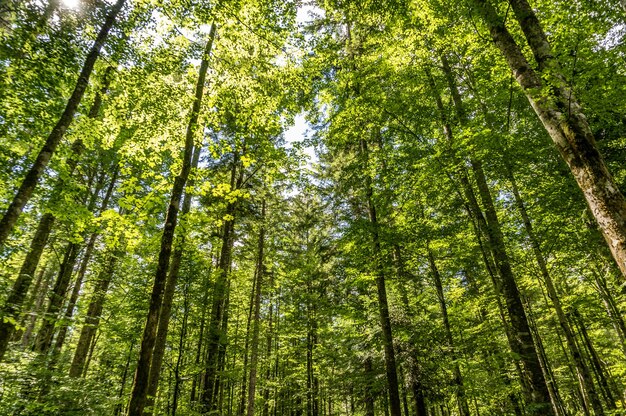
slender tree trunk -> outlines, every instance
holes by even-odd
[[[550,403],[550,397],[530,331],[527,319],[505,246],[504,239],[493,201],[480,160],[473,158],[471,162],[473,174],[477,184],[479,195],[485,211],[484,226],[483,230],[486,234],[488,245],[500,277],[495,289],[504,296],[513,334],[509,339],[511,350],[520,357],[526,379],[523,383],[528,402],[534,404],[530,410],[531,414],[541,414],[550,415],[554,413]],[[444,57],[442,61],[446,77],[453,100],[456,114],[461,124],[465,123],[467,118],[456,83]],[[445,112],[439,94],[435,93],[437,104],[447,130],[447,135],[451,140],[452,134],[450,127],[446,122]]]
[[[194,100],[186,133],[182,167],[180,173],[175,179],[161,240],[161,245],[147,319],[142,340],[137,368],[135,374],[129,407],[128,416],[142,416],[147,397],[149,380],[150,367],[157,334],[157,329],[170,260],[173,239],[176,226],[179,208],[183,192],[191,169],[192,155],[195,134],[204,90],[206,74],[208,69],[209,58],[215,35],[215,25],[212,24],[209,36],[202,60],[197,81]]]
[[[57,335],[54,349],[55,353],[60,353],[66,338],[68,327],[72,319],[76,305],[87,269],[89,263],[93,252],[98,234],[97,232],[92,232],[85,250],[78,273],[66,310],[64,317],[64,321]],[[117,166],[114,171],[108,188],[100,206],[99,214],[106,210],[117,180],[118,171]],[[99,192],[99,187],[96,188],[95,197]]]
[[[256,288],[254,300],[254,311],[252,325],[251,353],[250,356],[250,370],[247,407],[247,416],[254,416],[258,360],[260,321],[260,307],[263,281],[265,272],[264,259],[265,229],[265,224],[263,223],[260,230],[259,235]],[[261,221],[265,222],[265,215],[266,205],[265,200],[262,200]]]
[[[164,291],[161,309],[159,316],[158,327],[149,375],[146,407],[152,407],[156,396],[159,380],[166,344],[171,312],[184,250],[185,242],[185,231],[183,231],[177,246],[173,253],[168,276]],[[183,219],[190,211],[192,200],[192,194],[187,192],[184,198],[181,213]],[[192,169],[197,168],[201,147],[196,147],[193,155],[192,164]]]
[[[208,299],[210,278],[213,268],[213,260],[211,260],[211,266],[208,272],[204,277],[204,281],[202,287],[203,293],[202,306],[202,314],[200,322],[199,334],[194,363],[196,368],[200,366],[202,355],[205,324],[206,316],[208,305]],[[194,408],[196,401],[196,391],[199,378],[199,375],[193,375],[190,397],[191,407]],[[208,258],[213,259],[212,250]]]
[[[586,349],[589,355],[590,360],[593,369],[596,374],[597,380],[606,402],[608,409],[612,411],[616,409],[615,400],[611,388],[607,379],[600,359],[594,347],[588,334],[587,329],[580,314],[577,309],[573,309],[572,313],[577,324]]]
[[[240,398],[237,413],[240,416],[244,415],[246,408],[247,395],[248,373],[248,364],[250,333],[250,327],[252,320],[252,316],[254,308],[257,280],[256,269],[253,278],[253,283],[250,295],[249,302],[248,313],[246,322],[245,337],[244,343],[242,376]]]
[[[273,323],[274,307],[273,298],[270,294],[269,299],[268,326],[266,338],[266,359],[267,365],[265,375],[265,380],[266,382],[263,391],[263,407],[262,416],[269,416],[269,395],[270,393],[269,384],[271,380],[272,372],[272,363],[271,359],[272,355],[273,333]],[[270,274],[270,280],[269,284],[270,288],[273,286],[273,280],[272,278],[273,274]]]
[[[446,341],[451,359],[454,363],[453,370],[453,382],[456,388],[457,403],[460,416],[469,416],[469,407],[465,395],[465,391],[459,366],[456,360],[456,353],[445,300],[442,283],[439,271],[431,248],[427,246],[429,264],[434,281],[445,330],[446,337]]]
[[[534,70],[526,59],[519,46],[509,32],[502,18],[487,0],[473,0],[476,9],[489,28],[493,40],[504,56],[515,77],[575,178],[624,278],[626,278],[626,200],[616,184],[596,146],[595,139],[580,105],[565,80],[562,69],[553,55],[546,36],[534,12],[526,0],[509,0],[515,15],[532,51],[539,70]]]
[[[109,12],[87,56],[74,90],[67,103],[66,108],[41,149],[35,161],[23,180],[12,202],[0,222],[0,249],[4,246],[9,235],[13,229],[23,209],[30,198],[44,170],[74,117],[86,89],[96,61],[114,23],[126,0],[117,0]]]
[[[214,410],[217,404],[214,400],[217,394],[215,390],[216,380],[219,367],[219,355],[220,347],[224,341],[225,335],[221,330],[222,322],[225,311],[225,302],[228,291],[229,272],[231,265],[234,240],[234,215],[236,211],[237,201],[227,204],[226,213],[228,220],[224,222],[222,233],[222,246],[219,260],[218,271],[214,287],[211,314],[208,329],[207,350],[205,363],[206,369],[204,376],[203,390],[201,399],[202,403],[202,413],[206,414]],[[231,172],[231,189],[238,189],[243,179],[243,169],[237,178],[239,159],[235,154]]]
[[[536,404],[530,409],[531,414],[553,414],[546,382],[542,374],[538,356],[533,341],[527,319],[506,250],[502,233],[497,215],[481,164],[478,160],[473,160],[472,164],[479,191],[485,210],[487,221],[489,244],[493,252],[496,263],[500,273],[501,280],[500,285],[505,298],[509,317],[513,331],[513,335],[511,348],[520,358],[524,368],[524,372],[528,378],[528,387],[527,396],[529,403]]]
[[[35,345],[33,350],[46,355],[51,347],[59,312],[62,306],[68,289],[73,271],[80,249],[80,245],[76,243],[69,243],[54,286],[51,294],[49,303],[42,324],[35,340]]]
[[[118,402],[115,407],[114,414],[116,416],[120,415],[122,411],[123,407],[123,402],[124,392],[127,380],[128,374],[129,369],[132,356],[132,352],[135,344],[134,338],[131,342],[124,369],[122,376],[122,380],[119,391],[118,396]]]
[[[527,315],[530,329],[535,340],[535,348],[536,348],[542,372],[547,385],[554,411],[557,416],[566,415],[554,373],[548,359],[536,322],[530,301],[526,296],[523,300],[527,311]],[[585,408],[585,412],[587,412],[587,406],[586,408],[584,400],[582,403]]]
[[[121,250],[115,252],[110,254],[109,258],[104,268],[100,273],[98,277],[81,331],[78,342],[69,371],[70,377],[80,377],[84,372],[86,365],[86,360],[97,330],[102,312],[107,291],[112,279],[116,263],[121,255]]]
[[[184,297],[184,313],[181,331],[180,333],[178,347],[178,354],[176,364],[174,370],[175,382],[172,395],[171,415],[175,416],[178,406],[178,399],[180,394],[180,390],[182,382],[181,371],[185,350],[185,338],[187,334],[187,329],[189,314],[189,303],[188,296],[189,298],[188,290],[185,288]]]
[[[40,259],[56,220],[53,214],[48,212],[44,214],[41,218],[27,254],[2,313],[5,316],[9,316],[16,320],[20,312],[23,300],[31,284],[33,275],[39,264]],[[67,162],[67,174],[71,177],[85,148],[81,138],[77,138],[71,146],[71,154]],[[104,75],[104,86],[96,95],[88,114],[89,118],[96,118],[100,110],[103,96],[108,88],[110,67],[108,67]],[[10,337],[14,329],[10,322],[0,322],[0,362],[7,347],[8,340],[5,341],[5,332]],[[49,204],[56,203],[63,190],[65,183],[63,179],[59,178],[54,186],[53,195]]]
[[[549,297],[556,312],[557,318],[566,340],[573,361],[576,368],[578,381],[585,400],[585,407],[592,410],[597,415],[601,415],[604,413],[589,370],[577,346],[573,332],[569,325],[551,276],[549,272],[538,241],[524,203],[522,199],[513,173],[509,164],[507,162],[507,172],[510,180],[515,201],[519,211],[534,254],[546,287]]]
[[[375,416],[375,410],[374,402],[375,402],[373,389],[374,379],[375,378],[372,367],[372,361],[371,357],[367,357],[364,362],[364,373],[366,379],[366,383],[364,397],[365,412],[365,416]]]
[[[614,327],[617,334],[625,357],[626,357],[626,326],[620,310],[619,309],[607,285],[606,279],[599,274],[600,273],[594,270],[594,276],[597,290]]]
[[[366,194],[371,232],[373,253],[375,258],[376,283],[377,289],[379,311],[379,315],[383,336],[383,342],[385,357],[385,363],[388,387],[389,400],[391,416],[401,416],[401,407],[399,394],[398,381],[391,323],[389,313],[385,281],[384,266],[382,256],[382,252],[379,235],[379,227],[375,205],[373,199],[373,189],[370,176],[366,177]],[[361,147],[366,163],[368,163],[368,151],[366,141],[361,139]]]
[[[22,319],[20,326],[26,328],[22,333],[16,332],[13,338],[16,341],[20,339],[22,340],[22,347],[26,347],[30,343],[30,339],[36,320],[37,315],[39,314],[42,308],[54,271],[50,264],[52,262],[48,262],[38,274],[38,278],[33,288],[31,296],[24,309],[25,313]]]

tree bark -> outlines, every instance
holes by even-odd
[[[366,178],[366,196],[369,218],[371,229],[372,247],[374,256],[379,312],[379,317],[383,335],[383,344],[385,356],[385,363],[388,387],[389,401],[391,416],[401,416],[401,406],[399,392],[398,381],[393,342],[393,337],[386,291],[384,267],[379,234],[379,227],[375,205],[373,199],[373,188],[369,174]],[[368,152],[366,140],[361,139],[361,148],[365,162],[368,163]]]
[[[480,160],[471,158],[471,167],[477,184],[478,192],[486,214],[482,219],[482,231],[486,234],[488,246],[493,255],[493,260],[499,275],[499,280],[495,283],[496,291],[503,295],[508,313],[512,330],[508,337],[511,349],[521,360],[525,377],[522,381],[528,402],[534,405],[528,410],[532,414],[552,415],[553,411],[547,386],[541,368],[517,285],[510,263],[498,217]],[[442,55],[442,62],[447,82],[451,93],[456,114],[461,124],[465,123],[467,118],[457,86],[446,59]],[[447,121],[441,99],[438,97],[437,103],[443,122]],[[450,139],[452,135],[449,125],[443,124],[448,126],[447,134]]]
[[[548,269],[540,247],[539,241],[535,234],[531,221],[526,209],[524,202],[521,197],[515,178],[509,163],[507,163],[507,172],[516,204],[522,218],[524,226],[533,250],[534,255],[544,281],[549,297],[556,312],[558,321],[566,340],[573,361],[576,368],[578,381],[586,403],[583,403],[587,409],[591,409],[597,415],[601,415],[604,413],[599,397],[597,393],[589,370],[576,343],[574,335],[570,326]]]
[[[515,15],[532,51],[538,66],[537,72],[532,68],[497,12],[487,0],[473,0],[476,10],[488,26],[492,39],[504,56],[515,77],[557,148],[562,157],[569,167],[591,210],[618,266],[626,280],[626,200],[616,184],[596,146],[595,139],[580,105],[567,84],[561,68],[551,51],[547,38],[534,12],[526,0],[509,0]]]
[[[70,323],[71,322],[82,285],[95,245],[99,233],[94,231],[91,234],[85,250],[77,276],[65,312],[62,325],[55,340],[54,353],[60,353],[64,343]],[[110,180],[110,183],[99,209],[99,213],[104,212],[107,208],[110,199],[117,180],[118,170],[117,165]],[[93,196],[96,197],[100,191],[100,187],[97,186]],[[93,203],[89,209],[93,212],[93,206],[95,203],[95,197]]]
[[[522,304],[520,295],[505,247],[504,239],[491,194],[486,181],[481,162],[473,159],[472,164],[480,195],[485,211],[487,221],[488,241],[500,274],[501,281],[499,283],[504,296],[513,334],[511,349],[520,357],[528,382],[526,394],[529,403],[534,403],[533,407],[527,410],[532,414],[552,415],[553,411],[546,383],[542,373],[537,352],[534,345],[525,311]]]
[[[441,278],[433,253],[427,242],[427,248],[429,264],[434,281],[445,330],[447,347],[448,347],[450,356],[453,363],[453,382],[456,388],[457,403],[460,416],[470,416],[469,408],[465,394],[465,390],[462,377],[458,363],[456,361],[457,358],[450,324],[448,314]]]
[[[250,371],[248,391],[247,410],[247,416],[254,416],[257,374],[260,324],[260,308],[263,280],[265,271],[264,260],[265,225],[263,222],[259,234],[256,288],[254,300],[254,311],[252,323],[253,328],[252,332],[250,362]],[[265,222],[266,203],[264,199],[262,202],[261,221]]]
[[[158,321],[163,299],[163,293],[169,266],[173,239],[176,226],[179,208],[182,196],[191,168],[192,155],[194,140],[203,94],[210,53],[215,35],[215,25],[212,24],[206,47],[204,51],[195,91],[195,95],[185,138],[185,147],[183,157],[183,162],[180,173],[175,179],[161,239],[161,245],[148,314],[142,340],[137,368],[135,374],[128,414],[130,416],[141,416],[145,407],[148,390],[150,367],[157,334]]]
[[[0,221],[0,249],[4,246],[20,215],[38,183],[43,172],[72,121],[86,89],[96,61],[114,23],[126,0],[117,0],[109,12],[87,56],[73,92],[68,101],[63,113],[41,149],[35,161],[27,173],[6,212]]]
[[[113,273],[121,252],[119,250],[111,254],[104,268],[100,273],[90,301],[85,319],[80,334],[69,372],[70,377],[76,378],[81,376],[84,372],[86,361],[89,351],[97,330],[102,312],[107,291],[113,277]]]
[[[55,331],[55,326],[58,319],[58,315],[65,299],[73,271],[80,249],[80,244],[76,243],[69,243],[54,286],[50,296],[50,300],[39,331],[35,340],[34,351],[44,354],[48,353],[50,349]]]
[[[166,344],[170,318],[181,264],[184,251],[185,239],[185,231],[183,231],[177,246],[173,253],[166,285],[164,291],[162,304],[159,319],[157,333],[150,369],[148,390],[147,395],[146,407],[152,407],[156,396]],[[190,192],[186,192],[183,202],[181,214],[184,218],[189,212],[191,207],[192,195]],[[201,147],[196,147],[194,153],[192,163],[192,169],[197,168]],[[150,412],[146,411],[144,413],[148,414]]]
[[[221,346],[224,341],[225,335],[222,331],[222,321],[225,314],[225,302],[228,292],[229,272],[232,260],[232,251],[234,243],[234,221],[237,205],[237,200],[228,204],[225,212],[228,219],[224,223],[222,231],[222,245],[219,260],[218,271],[214,287],[210,321],[209,319],[206,359],[205,361],[206,369],[204,376],[203,392],[201,397],[202,405],[201,413],[206,414],[216,409],[217,404],[215,400],[216,394],[216,380],[219,367],[219,353]],[[243,179],[243,170],[238,174],[239,157],[235,153],[231,171],[231,189],[238,189]]]

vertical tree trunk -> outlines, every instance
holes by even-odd
[[[51,279],[54,274],[54,272],[50,266],[50,262],[49,260],[45,266],[39,271],[37,281],[36,281],[31,294],[24,308],[24,315],[21,320],[20,326],[23,327],[30,326],[30,321],[32,321],[32,317],[36,317],[42,307]],[[13,340],[16,341],[20,339],[24,340],[26,333],[25,331],[19,331],[14,333]],[[29,344],[23,342],[22,346]],[[29,332],[33,332],[31,328]],[[29,334],[27,338],[31,338]]]
[[[58,314],[63,304],[70,282],[73,271],[81,246],[77,243],[69,243],[66,248],[66,252],[51,294],[49,303],[42,324],[35,340],[35,344],[33,350],[43,354],[47,354],[51,346],[55,330],[55,326],[58,319]]]
[[[91,256],[93,252],[98,234],[97,232],[92,232],[85,250],[69,301],[67,305],[62,325],[57,335],[54,348],[54,353],[59,353],[63,346],[67,333],[68,328],[72,319],[76,305]],[[99,209],[99,213],[104,212],[107,208],[110,199],[117,180],[118,171],[117,166],[114,171],[108,188]],[[94,195],[96,197],[100,190],[97,186]],[[93,211],[93,207],[90,207],[90,211]]]
[[[123,407],[123,402],[124,392],[127,380],[132,354],[135,342],[134,339],[131,342],[128,353],[122,376],[122,379],[118,396],[118,402],[115,407],[114,414],[116,416],[120,415],[122,411]]]
[[[113,277],[115,266],[121,254],[121,250],[116,250],[116,252],[110,254],[109,258],[104,268],[99,274],[94,290],[80,334],[69,372],[70,377],[79,377],[84,373],[86,361],[89,351],[94,339],[99,323],[106,297],[106,293]]]
[[[213,260],[211,260],[211,266],[208,272],[204,277],[202,288],[203,292],[202,306],[202,313],[200,323],[199,334],[194,363],[196,367],[199,367],[201,361],[203,349],[203,344],[206,315],[208,306],[208,299],[210,278],[213,268]],[[191,407],[194,408],[196,401],[196,392],[198,381],[200,378],[198,374],[192,378],[192,384],[190,394],[190,399]],[[213,258],[212,250],[208,258]]]
[[[0,248],[4,246],[9,235],[13,229],[24,207],[29,200],[44,170],[74,117],[86,89],[96,61],[114,23],[118,14],[124,5],[125,0],[117,0],[107,15],[105,21],[98,34],[87,56],[74,90],[67,103],[66,108],[41,149],[35,161],[23,180],[13,200],[0,222]]]
[[[178,406],[178,400],[180,393],[181,383],[182,385],[181,369],[185,352],[185,338],[187,334],[187,329],[189,314],[189,296],[187,288],[185,288],[184,297],[184,313],[178,346],[178,354],[174,370],[175,382],[172,395],[171,415],[175,416]]]
[[[453,382],[456,388],[457,403],[460,416],[469,416],[469,407],[465,395],[465,391],[459,366],[456,360],[456,353],[445,300],[441,277],[432,251],[427,242],[427,248],[429,264],[434,281],[445,330],[447,345],[451,359],[454,363],[453,368]]]
[[[146,403],[146,407],[152,407],[157,393],[158,385],[166,344],[171,312],[184,250],[185,241],[186,239],[183,231],[177,246],[172,255],[172,259],[164,291],[161,309],[159,315],[158,328],[151,362]],[[192,199],[192,194],[186,191],[180,215],[184,218],[190,211]],[[192,159],[192,169],[197,168],[201,147],[196,147]]]
[[[577,371],[578,381],[586,403],[584,403],[585,407],[593,410],[594,414],[599,415],[603,414],[602,406],[593,383],[592,377],[575,341],[573,331],[569,325],[551,276],[549,272],[538,241],[524,203],[522,199],[513,173],[509,164],[507,162],[507,172],[517,207],[519,211],[535,257],[545,284],[549,297],[556,312],[558,321],[564,335],[575,366]]]
[[[384,267],[382,256],[382,252],[379,235],[379,227],[375,205],[373,199],[373,188],[369,174],[366,178],[366,195],[370,225],[371,227],[372,247],[374,256],[379,312],[379,317],[383,335],[383,344],[385,356],[385,363],[388,387],[389,401],[391,416],[401,416],[401,411],[395,355],[393,343],[393,337],[386,291]],[[368,163],[368,154],[367,143],[362,138],[361,143],[361,149],[363,153],[365,162]]]
[[[156,339],[158,322],[170,260],[173,239],[176,226],[180,202],[191,168],[194,139],[204,91],[205,80],[209,62],[209,58],[215,35],[215,25],[212,24],[206,47],[204,51],[197,81],[194,100],[186,133],[182,167],[179,175],[175,178],[162,236],[161,245],[148,314],[142,340],[137,368],[135,374],[128,414],[130,416],[141,416],[145,405],[148,391],[149,376],[154,346]]]
[[[228,204],[226,208],[226,214],[229,219],[224,222],[222,233],[222,246],[219,260],[218,271],[214,287],[211,314],[208,329],[207,350],[205,363],[206,369],[204,376],[203,390],[201,399],[202,403],[202,413],[206,414],[214,410],[217,404],[214,400],[217,394],[215,387],[217,375],[219,368],[219,351],[225,337],[221,330],[222,322],[225,312],[224,308],[228,290],[228,277],[232,259],[232,251],[234,243],[234,215],[236,211],[237,201]],[[231,189],[238,189],[243,179],[243,169],[239,174],[239,179],[237,176],[239,157],[235,155],[231,171]]]
[[[568,165],[590,208],[624,278],[626,278],[626,200],[616,184],[596,146],[595,139],[580,105],[566,81],[559,64],[552,54],[547,38],[534,12],[526,0],[511,0],[510,4],[532,51],[538,66],[537,72],[532,68],[521,51],[520,47],[506,28],[504,21],[490,3],[485,0],[473,0],[477,10],[487,25],[493,40],[504,56],[515,77],[563,158]],[[543,79],[548,80],[544,85]]]
[[[41,218],[27,254],[12,290],[1,314],[17,319],[25,296],[32,282],[32,277],[39,264],[40,259],[56,220],[53,214],[48,212],[44,214]],[[85,148],[81,138],[77,138],[71,146],[71,154],[67,162],[67,174],[71,177]],[[102,88],[96,95],[88,114],[89,118],[96,118],[100,110],[103,96],[108,88],[111,67],[108,67],[104,75],[104,84]],[[0,362],[8,344],[8,340],[4,341],[7,333],[9,338],[14,329],[10,322],[0,322]],[[59,178],[55,184],[49,204],[56,203],[62,192],[65,184],[63,179]]]
[[[260,324],[260,308],[263,280],[265,271],[264,260],[265,226],[265,217],[266,203],[264,199],[262,202],[261,219],[262,223],[259,236],[257,267],[257,278],[255,295],[254,300],[254,311],[252,323],[253,328],[252,332],[250,362],[250,370],[247,407],[247,416],[254,416],[257,374]]]
[[[248,376],[248,361],[249,351],[250,331],[250,327],[252,320],[252,315],[254,310],[256,287],[258,279],[257,278],[257,274],[258,269],[255,269],[255,272],[253,276],[252,287],[249,299],[248,312],[246,323],[243,357],[241,389],[240,394],[240,399],[237,412],[238,416],[243,416],[246,408]]]
[[[500,284],[506,301],[506,305],[513,333],[511,349],[520,357],[528,382],[527,399],[536,406],[529,410],[531,414],[553,414],[546,382],[542,374],[538,356],[533,341],[527,319],[506,250],[504,242],[504,238],[493,202],[481,164],[478,160],[473,160],[472,164],[480,195],[486,213],[488,230],[489,244],[493,252],[495,261],[500,273],[501,280]]]
[[[269,395],[270,393],[269,384],[271,380],[272,372],[272,363],[271,359],[272,355],[273,331],[273,323],[274,307],[273,298],[270,294],[269,297],[268,328],[267,330],[266,343],[266,363],[265,380],[266,382],[263,391],[263,407],[262,416],[269,416]],[[270,276],[269,287],[271,288],[273,285],[272,273]]]
[[[372,361],[371,357],[367,357],[364,362],[364,373],[366,379],[366,383],[364,397],[365,412],[365,416],[374,416],[375,414],[374,398],[373,385],[375,376],[374,375],[372,367]]]
[[[571,312],[577,324],[586,349],[589,355],[590,360],[593,369],[596,374],[597,379],[607,405],[607,408],[612,411],[616,409],[615,400],[608,381],[605,375],[603,367],[599,357],[594,347],[588,334],[587,329],[580,314],[576,308]]]
[[[477,184],[479,195],[485,211],[484,228],[489,248],[493,255],[493,259],[500,278],[495,287],[504,297],[511,325],[512,333],[509,339],[511,350],[520,357],[526,379],[523,383],[528,402],[534,404],[530,410],[531,414],[541,414],[550,415],[554,413],[550,402],[550,397],[530,331],[527,319],[507,253],[502,232],[493,201],[480,160],[473,158],[471,162],[473,174]],[[456,83],[444,56],[442,60],[447,82],[452,96],[456,114],[462,124],[466,122],[466,115]],[[437,103],[442,119],[446,121],[445,111],[439,97]],[[453,137],[449,125],[447,133],[448,137]]]

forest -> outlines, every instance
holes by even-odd
[[[0,0],[0,415],[227,416],[595,416],[626,413],[626,0]]]

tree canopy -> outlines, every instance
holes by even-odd
[[[626,2],[522,0],[325,0],[180,1],[176,0],[4,0],[0,8],[0,413],[9,415],[436,416],[525,415],[592,416],[625,414],[626,398]]]

